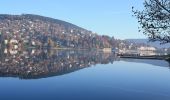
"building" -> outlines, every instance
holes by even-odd
[[[140,51],[156,51],[156,48],[154,47],[146,47],[142,46],[137,49]]]

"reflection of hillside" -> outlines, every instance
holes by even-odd
[[[133,59],[123,58],[119,60],[129,62],[142,63],[150,64],[156,66],[170,67],[170,65],[167,61],[161,60],[145,59]]]
[[[26,51],[19,52],[17,53],[12,55],[8,53],[1,54],[0,71],[0,75],[1,77],[5,77],[10,76],[8,77],[13,77],[26,78],[24,79],[31,78],[39,78],[53,76],[60,75],[72,72],[83,68],[90,67],[91,65],[100,64],[106,64],[114,61],[117,58],[112,54],[107,54],[96,52],[90,51],[67,51],[47,50],[28,50]]]

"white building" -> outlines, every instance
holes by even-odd
[[[137,49],[140,51],[156,51],[156,48],[154,47],[146,47],[142,46]]]

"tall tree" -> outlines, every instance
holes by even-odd
[[[143,4],[144,5],[144,9],[140,11],[141,10],[137,10],[132,7],[132,10],[135,16],[138,20],[139,24],[140,24],[139,31],[143,31],[144,34],[148,36],[151,41],[160,41],[162,43],[170,43],[170,0],[145,0]]]

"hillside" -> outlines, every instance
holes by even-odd
[[[0,28],[1,44],[5,44],[7,46],[5,47],[10,47],[11,41],[15,41],[21,47],[29,46],[42,47],[54,47],[81,48],[101,48],[112,47],[115,39],[108,36],[101,36],[91,32],[91,31],[85,29],[70,23],[56,19],[51,18],[38,15],[27,14],[17,15],[13,15],[1,14],[0,17]]]
[[[41,20],[45,22],[55,23],[65,26],[67,28],[76,28],[82,30],[86,30],[84,29],[83,29],[73,24],[60,20],[51,18],[38,15],[29,14],[15,15],[1,14],[0,15],[0,19],[1,21],[9,19],[7,20],[24,20],[25,19],[33,21],[36,20]]]

